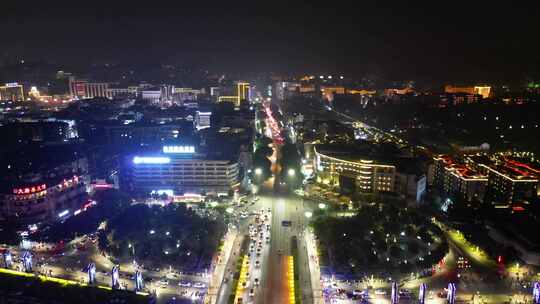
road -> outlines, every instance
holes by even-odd
[[[266,195],[261,195],[261,203],[272,210],[271,240],[269,257],[263,281],[263,296],[260,300],[264,303],[289,303],[290,294],[295,292],[287,284],[287,256],[292,256],[292,241],[293,237],[297,238],[298,255],[295,261],[298,265],[300,286],[295,287],[301,290],[302,303],[313,303],[312,278],[309,267],[310,263],[305,241],[306,221],[305,215],[306,209],[302,199],[291,193],[279,194],[281,188],[279,160],[280,156],[280,147],[283,140],[282,136],[276,127],[277,123],[273,117],[268,104],[265,109],[270,121],[269,126],[274,144],[275,156],[271,159],[274,176],[274,186],[270,189],[266,188]],[[284,226],[282,221],[291,221],[291,226]],[[314,285],[320,284],[320,279]]]

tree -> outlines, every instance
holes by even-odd
[[[256,156],[260,156],[268,158],[268,157],[272,156],[273,152],[273,151],[270,147],[266,146],[262,146],[256,150],[255,153]]]
[[[415,240],[408,242],[408,250],[410,254],[415,255],[419,253],[419,246]]]
[[[256,154],[253,159],[253,164],[254,170],[253,174],[253,179],[256,184],[260,184],[267,180],[271,175],[271,163],[269,159],[263,155],[259,154]]]
[[[17,224],[13,222],[5,222],[2,228],[0,228],[0,242],[5,244],[12,245],[17,245],[21,242],[21,237],[19,233],[17,233],[18,228],[19,228]]]
[[[301,183],[303,179],[301,171],[301,157],[295,145],[289,142],[286,142],[281,149],[281,154],[280,163],[282,168],[281,173],[281,177],[293,188],[297,187]]]
[[[394,258],[401,258],[402,254],[402,250],[399,246],[395,245],[392,245],[390,248],[390,256]]]
[[[268,158],[273,154],[273,150],[267,146],[261,146],[254,152],[253,159],[253,166],[254,170],[253,174],[253,179],[256,184],[260,184],[267,180],[271,175],[271,163]]]

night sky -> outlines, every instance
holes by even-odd
[[[274,1],[253,1],[249,4],[233,1],[221,1],[219,5],[208,2],[197,7],[184,5],[184,1],[175,1],[176,6],[155,6],[139,7],[136,1],[119,3],[115,1],[80,4],[76,7],[53,7],[50,1],[35,5],[3,7],[0,22],[3,34],[0,51],[3,59],[22,58],[29,60],[45,60],[57,63],[76,64],[111,62],[131,64],[179,63],[196,65],[216,70],[226,71],[336,73],[358,76],[372,73],[392,79],[488,80],[511,80],[540,76],[540,18],[538,1],[519,7],[508,1],[504,7],[494,1],[481,5],[470,2],[431,1],[429,5],[411,5],[411,1],[401,1],[390,4],[369,4],[365,1],[355,1],[356,5],[327,1],[328,7],[318,7]]]

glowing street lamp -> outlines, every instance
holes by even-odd
[[[288,176],[290,177],[294,177],[295,175],[295,170],[293,169],[289,169],[288,172]]]
[[[313,213],[309,211],[306,211],[304,214],[306,218],[311,218],[313,215]]]
[[[262,169],[260,168],[256,168],[255,170],[255,174],[259,176],[262,174]]]
[[[327,205],[323,203],[319,203],[318,206],[320,209],[326,209],[327,206],[325,206]]]

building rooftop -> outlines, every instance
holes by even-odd
[[[382,165],[395,165],[399,172],[413,174],[417,174],[421,173],[421,162],[418,158],[404,157],[399,149],[387,144],[380,145],[367,142],[359,142],[353,145],[333,144],[324,144],[316,145],[315,149],[320,153],[325,155],[343,160],[355,162],[363,160],[369,160]]]
[[[527,162],[516,160],[511,157],[500,154],[493,154],[489,155],[485,154],[478,154],[465,156],[464,159],[458,159],[448,155],[441,155],[436,158],[443,160],[447,169],[453,171],[460,176],[464,178],[487,178],[487,172],[479,172],[478,166],[490,171],[516,181],[523,180],[539,181],[540,169],[534,165]]]
[[[499,161],[486,166],[493,171],[506,177],[516,181],[523,181],[527,180],[534,181],[538,182],[540,174],[540,169],[535,167],[531,164],[526,163],[515,160],[508,158],[504,157]]]
[[[454,158],[449,155],[441,155],[435,158],[437,160],[442,160],[445,165],[445,169],[450,171],[461,178],[466,179],[470,179],[487,180],[487,175],[480,172],[472,167],[471,164],[463,160]]]

